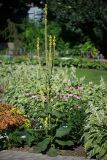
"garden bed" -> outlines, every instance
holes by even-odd
[[[82,146],[78,146],[74,148],[70,150],[71,149],[67,150],[68,149],[64,150],[63,149],[58,151],[58,155],[65,156],[71,156],[82,157],[86,157],[86,154],[84,149]],[[34,152],[33,149],[33,147],[30,147],[26,145],[24,147],[16,148],[15,148],[10,149],[14,151],[18,151],[27,152],[25,151],[30,152]]]
[[[84,148],[86,153],[89,157],[103,158],[107,158],[107,145],[106,141],[107,125],[106,121],[107,105],[107,89],[102,79],[99,85],[91,83],[84,84],[83,78],[78,79],[76,76],[76,71],[74,67],[70,68],[64,67],[64,71],[62,67],[56,68],[52,68],[56,70],[52,71],[51,72],[50,68],[43,67],[39,65],[29,65],[24,63],[19,65],[17,64],[10,65],[2,64],[0,70],[0,81],[1,85],[5,86],[5,90],[3,95],[1,99],[5,104],[9,104],[10,107],[6,107],[6,117],[3,110],[0,113],[3,117],[3,123],[0,124],[1,128],[1,134],[5,133],[9,137],[7,141],[0,142],[1,149],[19,148],[22,150],[28,150],[35,146],[34,150],[42,153],[46,153],[51,156],[54,152],[54,156],[58,154],[71,155],[75,154],[81,156],[85,154],[83,148],[79,147],[75,148],[75,146],[84,144]],[[23,116],[25,117],[22,123],[19,118]],[[20,138],[24,134],[26,138]],[[74,150],[70,149],[74,148]]]

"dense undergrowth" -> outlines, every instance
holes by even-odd
[[[50,70],[47,70],[47,68],[36,65],[16,64],[10,65],[2,64],[0,68],[0,83],[3,87],[4,91],[1,97],[1,101],[9,104],[18,107],[24,115],[26,115],[29,120],[31,124],[26,128],[20,125],[15,130],[11,130],[11,135],[7,129],[3,129],[0,133],[5,133],[10,139],[10,141],[3,141],[4,143],[3,147],[7,148],[15,146],[21,146],[26,144],[34,147],[35,152],[46,152],[51,156],[57,155],[57,148],[72,148],[76,145],[84,144],[87,154],[90,158],[93,157],[99,159],[106,159],[107,154],[106,141],[107,141],[106,136],[107,129],[106,126],[106,121],[107,107],[106,103],[107,99],[106,94],[106,87],[101,79],[101,85],[95,85],[92,83],[86,84],[83,82],[83,78],[79,79],[76,76],[74,66],[69,69],[66,67],[63,69],[62,67],[58,68],[54,68],[50,76]],[[26,138],[20,138],[24,136]]]
[[[87,69],[92,69],[103,70],[107,70],[107,65],[106,61],[95,59],[91,59],[79,57],[61,57],[63,58],[58,57],[56,58],[55,58],[54,62],[54,66],[58,66],[62,65],[63,67],[65,66],[69,67],[73,66],[78,68]],[[38,63],[37,57],[33,56],[33,57],[29,55],[23,55],[8,57],[10,56],[5,56],[1,55],[0,58],[0,63],[10,64],[14,64],[15,63],[19,64],[23,63],[31,65],[37,65]],[[46,65],[44,58],[41,58],[41,63],[42,65]]]

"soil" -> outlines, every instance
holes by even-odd
[[[59,150],[59,155],[64,156],[73,156],[82,157],[86,157],[86,155],[83,147],[82,146],[78,146],[78,147],[73,148],[75,149],[69,150]],[[12,148],[13,151],[18,151],[27,152],[25,151],[29,152],[33,152],[33,148],[31,146],[31,148],[26,145],[26,146],[18,148]]]
[[[81,146],[79,146],[77,147],[72,150],[60,150],[59,153],[60,155],[65,156],[76,156],[79,157],[77,156],[82,157],[86,157],[86,154],[83,147]]]

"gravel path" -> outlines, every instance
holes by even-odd
[[[8,150],[4,150],[0,152],[0,160],[89,160],[84,157],[78,157],[66,156],[62,156],[58,155],[57,157],[50,157],[46,155],[31,153],[27,152],[15,151]]]

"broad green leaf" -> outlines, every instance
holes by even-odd
[[[56,142],[57,143],[62,146],[71,146],[75,144],[70,140],[67,141],[55,140]]]
[[[47,154],[52,157],[56,157],[58,154],[58,152],[54,145],[53,144],[49,150],[48,150]]]
[[[37,145],[35,148],[35,152],[42,152],[46,150],[51,140],[50,138],[46,138],[46,139],[39,143]]]
[[[71,129],[70,127],[61,127],[56,130],[56,133],[55,137],[62,137],[69,134]]]

